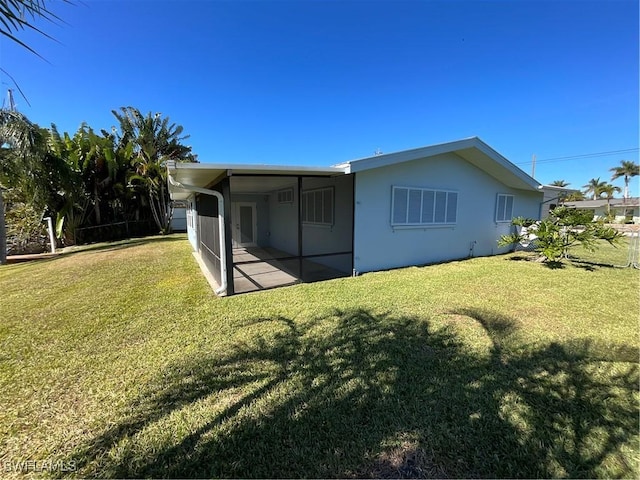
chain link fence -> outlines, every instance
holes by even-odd
[[[587,265],[611,267],[630,268],[640,268],[640,225],[611,225],[615,228],[619,229],[624,236],[621,240],[614,245],[609,244],[607,241],[599,240],[596,243],[596,251],[591,251],[580,246],[571,247],[568,253],[568,259],[573,262]]]

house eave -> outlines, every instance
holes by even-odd
[[[349,173],[354,173],[435,156],[448,153],[455,154],[507,185],[513,188],[525,190],[540,191],[542,185],[477,137],[470,138],[387,154],[378,155],[350,161],[335,165],[336,167],[343,168]]]
[[[570,193],[579,192],[579,190],[570,188],[543,184],[542,187],[543,190],[554,191],[561,193],[565,192]]]
[[[295,166],[253,164],[211,163],[177,163],[170,160],[167,164],[168,173],[178,182],[201,188],[206,188],[213,185],[223,178],[235,175],[257,175],[306,176],[332,176],[345,174],[345,168],[329,167]],[[170,184],[169,189],[170,195],[173,200],[184,200],[189,198],[193,193]]]

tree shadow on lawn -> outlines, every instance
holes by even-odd
[[[186,235],[181,237],[176,234],[165,236],[140,237],[114,241],[112,242],[81,245],[64,248],[74,248],[71,250],[64,251],[60,248],[56,254],[48,253],[29,255],[14,255],[9,259],[8,264],[29,263],[33,262],[44,263],[54,262],[59,259],[87,252],[104,252],[115,251],[129,248],[151,243],[166,242],[183,241],[187,239]]]
[[[563,261],[568,262],[576,268],[580,268],[592,272],[602,269],[624,268],[629,265],[619,265],[612,263],[606,263],[582,259],[572,255],[567,256]],[[550,261],[544,260],[538,255],[526,255],[510,254],[506,259],[510,261],[519,261],[539,263],[552,270],[562,269],[566,268],[566,264],[562,261]]]
[[[590,272],[599,270],[600,269],[612,269],[625,268],[625,265],[618,265],[595,262],[585,260],[575,259],[570,259],[571,262],[575,267],[583,269]]]
[[[354,309],[332,311],[305,324],[285,318],[253,320],[252,327],[276,323],[280,332],[259,338],[254,335],[225,355],[195,356],[166,369],[130,407],[131,413],[88,443],[79,447],[72,457],[83,476],[116,477],[230,477],[264,478],[377,477],[397,478],[490,477],[579,477],[634,476],[638,468],[630,463],[637,437],[637,349],[599,349],[585,342],[566,346],[556,344],[534,351],[517,351],[510,343],[516,323],[489,311],[465,310],[451,312],[451,320],[471,325],[480,335],[486,333],[484,354],[464,343],[454,328],[434,329],[426,320]]]
[[[129,248],[152,243],[163,243],[179,241],[183,241],[187,239],[186,234],[171,234],[169,235],[158,235],[143,237],[132,237],[127,239],[117,240],[110,242],[100,242],[98,243],[73,246],[71,250],[64,252],[60,255],[67,256],[79,253],[118,250]]]
[[[524,254],[512,253],[507,255],[507,261],[520,261],[536,263],[540,263],[547,268],[552,270],[565,268],[565,265],[560,261],[551,261],[544,259],[544,257],[538,254],[528,253],[530,254]]]

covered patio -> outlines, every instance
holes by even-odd
[[[226,166],[187,164],[177,164],[169,166],[173,185],[172,198],[179,199],[183,195],[189,206],[187,212],[189,238],[200,260],[200,264],[219,287],[214,287],[219,294],[230,295],[351,275],[353,270],[353,238],[354,176],[345,174],[343,169],[331,168],[252,166]]]
[[[313,261],[307,258],[293,257],[282,251],[269,247],[264,248],[258,247],[239,247],[233,249],[234,279],[234,293],[238,294],[296,284],[301,283],[307,283],[326,280],[348,276],[348,274]]]

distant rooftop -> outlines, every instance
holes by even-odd
[[[564,205],[579,208],[595,208],[605,206],[608,204],[612,207],[624,207],[626,206],[631,207],[640,206],[640,197],[632,197],[627,199],[619,198],[613,198],[608,201],[605,199],[590,200],[576,201],[572,201],[564,202]]]

